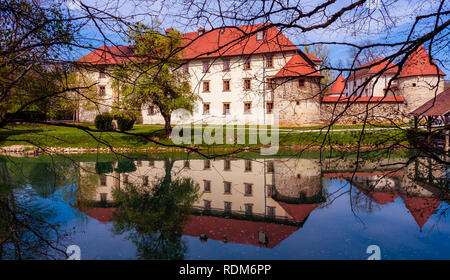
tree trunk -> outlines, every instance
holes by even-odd
[[[169,139],[171,135],[172,130],[171,123],[171,117],[170,113],[168,114],[163,114],[163,116],[165,123],[165,135],[166,139]]]

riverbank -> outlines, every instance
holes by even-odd
[[[248,144],[251,134],[245,129],[246,144],[185,145],[189,148],[175,147],[171,140],[163,138],[164,132],[161,126],[138,125],[126,134],[118,132],[89,132],[76,128],[45,125],[17,125],[0,129],[0,154],[21,154],[31,156],[44,153],[51,154],[121,153],[135,153],[187,152],[197,150],[205,153],[230,152],[237,150],[246,151],[259,151],[260,148],[269,145],[264,145],[258,140],[256,144]],[[292,129],[288,130],[280,129],[278,145],[280,150],[292,150],[296,151],[307,150],[336,150],[349,151],[354,150],[358,147],[362,150],[380,149],[395,144],[405,147],[409,146],[406,129],[388,129],[382,130],[378,129],[368,130],[361,135],[361,131],[351,127],[344,129],[340,127],[334,127],[329,131],[312,131],[304,132],[305,128],[301,130]],[[94,129],[96,128],[86,125],[85,128]],[[271,146],[277,146],[275,142]]]

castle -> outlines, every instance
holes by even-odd
[[[207,31],[201,28],[197,31],[183,34],[186,46],[182,56],[185,62],[180,71],[188,72],[192,91],[198,95],[191,119],[187,120],[174,117],[172,123],[187,122],[198,124],[277,124],[281,126],[298,126],[328,123],[338,115],[337,123],[356,123],[366,118],[379,121],[395,120],[406,121],[409,113],[444,90],[444,74],[434,62],[430,60],[427,51],[421,46],[410,55],[400,72],[397,65],[380,58],[363,65],[345,78],[340,74],[327,91],[321,87],[320,59],[303,52],[275,27],[262,30],[261,24],[233,28],[229,27]],[[120,91],[112,86],[112,78],[108,73],[114,65],[122,63],[133,56],[133,46],[102,46],[80,59],[78,63],[91,66],[89,73],[92,80],[96,82],[101,102],[93,108],[80,107],[78,111],[78,120],[92,122],[97,114],[109,110],[120,98]],[[142,109],[143,124],[162,124],[164,121],[156,106],[147,103]]]

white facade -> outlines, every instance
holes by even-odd
[[[265,86],[264,80],[275,76],[283,67],[296,53],[294,50],[290,52],[284,52],[272,53],[267,55],[257,54],[250,56],[250,69],[244,69],[244,63],[248,56],[237,56],[217,58],[191,60],[188,64],[191,88],[193,92],[199,96],[199,98],[194,107],[192,118],[188,119],[178,117],[173,115],[172,123],[216,124],[273,124],[273,114],[269,112],[266,104],[274,101],[273,91]],[[154,106],[155,114],[151,114],[147,108],[143,108],[142,116],[144,124],[162,124],[165,122]],[[273,67],[265,67],[265,56],[273,56]],[[203,72],[203,62],[209,62],[210,68],[207,74]],[[246,79],[250,79],[250,89],[244,89],[244,83]],[[224,115],[224,104],[229,104],[229,113]],[[230,67],[229,71],[224,71],[224,64],[229,61]],[[209,91],[204,90],[204,82],[209,82]],[[248,113],[244,109],[246,103],[251,105]],[[229,81],[229,90],[225,89],[224,81]],[[203,108],[209,105],[209,112]]]

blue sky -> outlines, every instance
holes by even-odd
[[[327,28],[303,33],[296,28],[289,29],[282,31],[296,44],[306,44],[316,42],[343,42],[360,44],[364,42],[394,42],[404,40],[407,36],[414,20],[417,15],[426,14],[437,9],[439,1],[422,1],[402,0],[394,1],[380,0],[381,5],[379,9],[371,10],[364,6],[360,8],[360,14],[357,21],[350,25],[345,25],[346,21],[350,21],[354,15],[350,14],[346,15],[336,23]],[[172,27],[184,32],[196,31],[199,26],[208,28],[218,27],[223,24],[220,18],[212,16],[207,19],[209,21],[201,20],[194,23],[188,19],[192,17],[177,0],[163,1],[158,0],[152,1],[127,1],[119,0],[106,2],[94,0],[82,0],[87,5],[97,7],[101,11],[124,17],[130,17],[128,20],[149,24],[156,19],[161,22],[162,29]],[[122,34],[105,27],[110,23],[109,21],[101,30],[110,42],[103,40],[102,35],[96,27],[91,23],[84,28],[82,34],[87,42],[92,43],[93,47],[98,47],[104,44],[108,45],[117,44],[128,44]],[[348,47],[340,45],[329,45],[331,62],[335,66],[348,61],[350,52]],[[450,76],[450,68],[445,65],[448,60],[449,46],[444,46],[440,52],[432,53],[440,67],[446,74]],[[434,28],[434,18],[420,22],[413,37],[420,36]],[[301,1],[302,8],[307,11],[322,1],[314,0]],[[288,14],[277,14],[268,19],[272,22],[285,22]],[[336,11],[351,1],[344,0],[332,5],[328,12]],[[85,49],[76,51],[72,54],[72,59],[78,59],[90,51]],[[318,17],[314,17],[298,24],[309,24],[324,20]],[[207,7],[212,11],[217,10],[215,2]],[[225,21],[226,25],[240,24],[240,22],[232,21]],[[387,18],[391,19],[388,28],[383,20]],[[255,3],[254,7],[240,7],[243,9],[247,8],[256,10],[258,8]],[[231,10],[235,7],[220,7],[225,10]],[[448,9],[449,4],[444,4],[444,10]],[[77,13],[77,7],[70,12]],[[448,15],[441,20],[449,20]],[[393,48],[387,52],[393,52]]]

